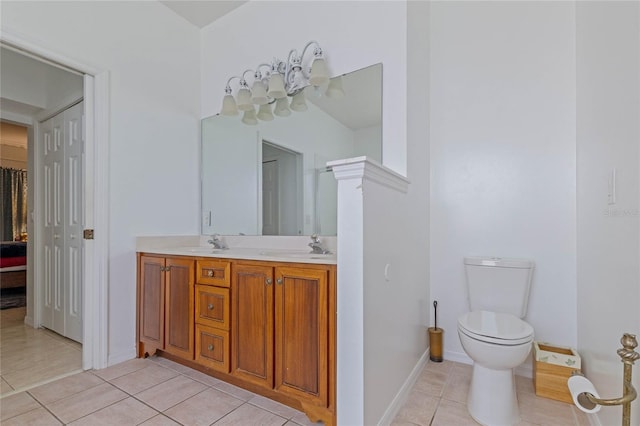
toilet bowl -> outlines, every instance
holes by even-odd
[[[461,343],[466,353],[474,362],[472,380],[468,395],[467,407],[470,414],[480,424],[491,426],[504,426],[517,424],[520,419],[516,394],[513,369],[524,362],[531,350],[534,333],[532,326],[514,315],[482,310],[467,313],[458,319],[458,332]]]

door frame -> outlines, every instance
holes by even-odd
[[[83,370],[106,368],[108,360],[108,321],[109,211],[108,201],[109,187],[109,99],[110,87],[108,70],[98,69],[75,60],[43,46],[37,41],[28,40],[24,35],[20,35],[4,30],[0,30],[0,42],[4,45],[18,50],[27,55],[72,69],[84,74],[84,83],[83,94],[85,105],[84,137],[85,141],[85,161],[83,166],[84,206],[85,229],[94,229],[94,240],[84,240],[83,273],[83,358],[82,366]],[[41,268],[34,268],[34,305],[40,302],[42,296],[40,283],[42,274]],[[34,265],[40,265],[37,233],[34,237]],[[42,212],[34,208],[34,223],[40,223]],[[40,324],[40,311],[34,308],[34,326]],[[42,188],[35,187],[34,202],[42,195]],[[37,154],[34,158],[34,173],[39,173]],[[35,128],[34,141],[38,141],[38,123],[33,123]],[[38,181],[39,176],[35,176],[34,182]]]

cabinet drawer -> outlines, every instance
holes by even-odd
[[[230,308],[229,289],[212,286],[202,285],[196,285],[196,296],[195,319],[196,323],[226,330],[229,330],[230,324],[230,317],[229,312]]]
[[[229,373],[230,369],[229,356],[230,356],[229,341],[229,332],[223,330],[196,324],[196,347],[195,360],[200,364],[225,373]]]
[[[226,287],[230,286],[230,261],[214,260],[197,260],[197,277],[196,282],[199,284],[213,285]]]

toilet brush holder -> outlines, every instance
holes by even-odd
[[[430,349],[430,360],[434,362],[443,362],[443,329],[435,327],[429,327],[428,329]]]

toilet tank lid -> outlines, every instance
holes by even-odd
[[[464,265],[483,266],[496,267],[517,268],[528,269],[533,268],[534,264],[533,260],[525,259],[512,258],[490,257],[482,257],[464,257]]]

